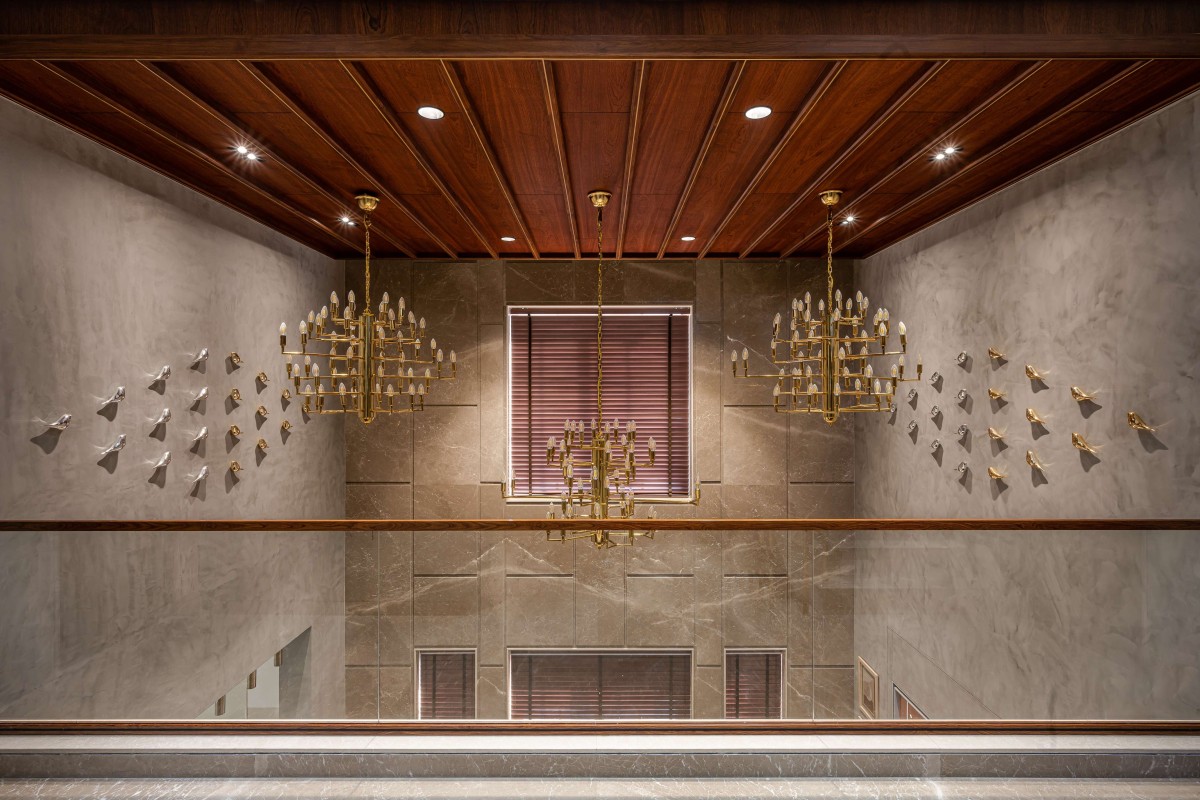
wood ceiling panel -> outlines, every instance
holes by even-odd
[[[899,166],[916,151],[928,147],[931,140],[941,140],[940,133],[960,120],[985,98],[991,97],[1008,85],[1034,62],[998,61],[974,62],[949,62],[923,86],[904,102],[902,108],[885,121],[862,142],[829,170],[822,183],[844,191],[841,213],[857,215],[852,203],[886,172]],[[811,231],[824,221],[824,208],[810,191],[807,197],[793,196],[788,208],[776,216],[761,240],[749,246],[768,252],[790,252],[800,236]]]
[[[765,230],[802,190],[844,151],[846,144],[883,116],[918,81],[931,74],[936,65],[925,62],[851,62],[838,74],[828,92],[816,103],[794,136],[781,147],[775,161],[757,184],[742,191],[744,200],[751,195],[772,196],[770,204],[756,201],[753,212],[743,201],[740,208],[726,206],[724,223],[709,224],[708,230],[718,234],[708,246],[714,253],[737,253],[748,238]]]
[[[361,230],[337,223],[358,190],[371,187],[383,195],[372,243],[377,254],[429,257],[589,257],[595,252],[595,217],[585,193],[599,187],[615,194],[605,218],[606,254],[621,246],[626,257],[814,254],[823,248],[823,214],[815,190],[833,184],[847,192],[841,210],[861,219],[837,230],[838,247],[847,254],[871,253],[1000,188],[1200,84],[1200,60],[1137,62],[1128,60],[812,61],[416,61],[143,62],[111,59],[83,62],[0,61],[1,92],[325,253],[344,257],[361,250]],[[251,164],[232,153],[241,139],[262,150],[265,160]],[[949,143],[963,149],[946,162],[931,161],[933,147]],[[423,103],[443,108],[445,118],[431,122],[414,114]],[[751,105],[770,105],[775,113],[757,122],[743,116]]]
[[[919,155],[874,190],[911,199],[930,190],[973,161],[1008,145],[1012,140],[1049,115],[1128,68],[1130,62],[1050,62],[1030,75],[955,132],[953,142],[929,141],[924,155]],[[809,230],[809,234],[794,252],[816,252],[823,247],[822,219],[819,215]],[[947,143],[963,148],[961,152],[942,162],[932,160],[933,149]],[[802,229],[780,233],[768,245],[784,250],[790,247],[785,240],[791,235],[795,243],[804,234]],[[860,199],[849,194],[845,199],[847,211]],[[866,224],[874,224],[882,217],[869,215],[862,218]]]
[[[670,61],[647,64],[644,114],[633,165],[630,210],[625,247],[626,252],[645,254],[656,253],[670,223],[673,203],[682,193],[705,136],[707,126],[721,100],[723,87],[733,65],[727,62],[696,62]]]
[[[463,111],[440,62],[430,61],[411,62],[366,62],[354,66],[371,79],[364,84],[364,90],[376,93],[395,121],[463,209],[464,213],[483,236],[485,246],[512,253],[525,251],[528,247],[524,242],[507,244],[500,241],[500,236],[511,236],[523,240],[522,227],[510,208],[502,186],[489,164],[488,155],[476,136],[467,113]],[[424,119],[415,111],[422,105],[431,105],[442,110],[445,116],[437,120]]]
[[[476,62],[454,62],[451,66],[459,77],[469,103],[477,115],[483,134],[493,147],[500,169],[508,180],[539,251],[571,254],[573,249],[569,215],[562,197],[561,179],[557,167],[557,157],[542,85],[541,64],[534,61],[480,61]]]
[[[846,242],[846,252],[850,254],[870,254],[979,200],[1108,134],[1129,122],[1200,88],[1200,61],[1183,64],[1151,63],[1080,103],[1062,117],[1061,124],[1046,126],[1013,147],[1001,149],[974,168],[963,170],[934,191],[913,199],[883,223]]]
[[[696,185],[667,246],[667,252],[673,254],[695,253],[729,206],[787,132],[791,123],[833,68],[829,63],[816,61],[784,62],[752,62],[746,65],[727,111],[721,119],[710,151],[697,177]],[[744,113],[749,107],[768,105],[774,112],[764,119],[750,120]],[[681,235],[696,235],[697,242],[685,243],[678,240]]]
[[[626,202],[623,185],[626,144],[636,65],[630,62],[560,62],[553,65],[565,149],[580,245],[583,254],[596,253],[596,212],[585,196],[592,190],[604,189],[612,193],[612,200],[605,210],[609,234],[605,244],[606,253],[615,251],[617,224],[622,203]]]
[[[449,247],[452,253],[481,252],[484,246],[459,213],[445,213],[445,200],[436,181],[423,169],[421,163],[399,142],[387,123],[365,97],[348,72],[337,62],[275,62],[254,65],[276,86],[294,100],[303,111],[319,128],[338,141],[347,153],[377,183],[372,188],[405,204],[429,233]]]

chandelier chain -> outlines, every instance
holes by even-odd
[[[368,311],[372,308],[371,297],[371,283],[370,260],[371,256],[370,237],[371,218],[369,211],[365,211],[363,215],[364,234],[365,244],[364,252],[365,258],[365,297],[366,303],[365,307]]]
[[[827,307],[832,308],[833,304],[834,277],[833,276],[833,221],[834,217],[833,212],[833,205],[827,206]]]
[[[603,256],[602,221],[603,207],[597,209],[597,238],[598,252],[597,275],[597,400],[598,420],[602,426],[603,420],[602,387],[603,372],[602,339],[603,321],[602,317],[603,305]]]

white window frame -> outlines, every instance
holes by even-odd
[[[695,352],[694,345],[696,318],[694,305],[689,303],[648,304],[605,306],[605,314],[609,316],[638,315],[669,308],[685,309],[689,318],[687,342],[688,354],[688,397],[687,482],[688,490],[686,495],[659,496],[636,494],[638,502],[653,503],[657,501],[677,503],[683,500],[692,501],[695,497],[697,483],[695,461],[695,387],[694,383],[695,365]],[[525,309],[539,312],[596,311],[597,305],[575,304],[508,304],[505,309],[505,345],[507,374],[506,385],[506,404],[505,481],[512,472],[513,412],[512,325],[513,309]],[[511,497],[505,501],[509,504],[544,504],[559,497],[547,494]]]

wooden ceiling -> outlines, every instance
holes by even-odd
[[[824,249],[822,188],[843,189],[842,214],[856,218],[836,232],[838,253],[855,257],[873,253],[1200,87],[1200,58],[1195,39],[1169,34],[1154,46],[1170,58],[1147,57],[1140,44],[1109,35],[1111,57],[1077,57],[1101,48],[1080,37],[1046,48],[1069,58],[1031,56],[1028,35],[997,59],[970,55],[971,42],[932,42],[929,52],[903,58],[879,49],[869,58],[722,57],[736,42],[686,58],[653,58],[646,41],[609,61],[604,40],[542,46],[541,58],[465,58],[484,36],[423,58],[381,58],[374,38],[371,58],[346,57],[347,42],[322,40],[322,57],[296,58],[292,39],[253,53],[253,39],[161,37],[139,30],[116,47],[82,33],[97,20],[61,24],[70,36],[50,36],[31,15],[17,37],[0,28],[0,93],[333,257],[361,252],[361,229],[341,224],[359,190],[373,190],[384,199],[375,216],[373,251],[378,255],[429,258],[491,257],[556,259],[586,257],[596,252],[595,218],[585,194],[602,187],[615,195],[605,217],[605,252],[627,258],[780,257],[817,254]],[[768,118],[751,121],[743,112],[761,104],[774,109]],[[415,111],[428,104],[446,112],[441,120],[422,119]],[[234,150],[240,144],[263,156],[248,162]],[[959,151],[940,162],[932,155],[948,145]],[[751,49],[776,40],[743,38]],[[164,6],[153,19],[168,19],[173,7]],[[679,4],[651,4],[656,12]]]

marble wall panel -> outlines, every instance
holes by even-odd
[[[779,477],[787,472],[787,417],[776,413],[769,407],[726,406],[723,411],[722,434],[723,441],[736,445],[725,449],[722,462],[722,481],[725,486],[778,486],[781,482]]]
[[[781,647],[787,644],[787,577],[725,577],[723,583],[723,596],[724,638],[727,647]]]
[[[380,415],[369,425],[364,425],[355,415],[348,415],[344,422],[344,432],[346,443],[346,478],[348,483],[411,483],[413,475],[413,415],[407,414]]]
[[[477,576],[443,576],[439,577],[414,577],[414,646],[419,647],[473,647],[478,643],[479,629],[479,580]]]
[[[696,322],[694,326],[693,355],[693,462],[698,480],[718,482],[722,479],[722,454],[724,441],[722,434],[723,408],[721,398],[721,370],[727,368],[722,350],[722,329],[720,324]]]
[[[855,686],[854,669],[847,667],[816,667],[812,669],[813,683],[813,719],[852,719],[856,717],[855,700]]]
[[[808,665],[802,666],[788,666],[784,712],[787,718],[798,719],[812,719],[817,718],[814,712],[814,668]]]
[[[379,714],[378,699],[379,679],[377,666],[347,666],[345,670],[344,684],[345,688],[345,716],[354,719],[377,719]]]
[[[377,533],[379,541],[379,581],[378,648],[380,664],[392,666],[411,664],[413,659],[413,603],[414,533],[407,531],[387,531]]]
[[[575,645],[582,647],[619,647],[625,645],[625,573],[623,552],[599,551],[587,541],[574,543],[575,557]]]
[[[508,362],[506,346],[506,326],[502,324],[480,326],[480,340],[480,480],[487,482],[501,482],[507,480],[508,380]]]
[[[416,695],[413,666],[402,666],[398,667],[379,667],[379,719],[402,719],[416,717],[415,700]]]
[[[793,483],[788,486],[788,516],[800,519],[815,518],[847,518],[855,515],[854,504],[855,484],[847,483]]]
[[[418,262],[413,266],[412,278],[413,288],[412,307],[416,316],[427,318],[429,340],[421,353],[427,360],[433,351],[426,352],[434,340],[444,352],[447,366],[442,373],[448,374],[448,361],[450,349],[456,351],[458,362],[456,379],[435,382],[426,400],[426,406],[459,405],[479,405],[481,370],[479,327],[480,308],[477,289],[479,266],[473,263]]]
[[[11,187],[56,186],[56,193],[11,190],[0,197],[5,223],[0,285],[11,306],[0,321],[0,362],[12,376],[0,389],[0,438],[8,455],[0,477],[0,508],[11,518],[333,518],[345,507],[345,448],[339,420],[301,417],[297,404],[283,402],[284,370],[275,332],[279,320],[293,322],[343,285],[344,266],[7,100],[0,100],[0,170]],[[273,653],[311,627],[312,713],[340,716],[344,703],[344,564],[341,535],[77,534],[46,533],[28,539],[7,534],[0,543],[0,563],[19,572],[0,576],[0,606],[8,610],[0,624],[0,717],[194,717]],[[49,434],[44,423],[66,412],[74,416],[69,430]],[[99,451],[124,433],[126,449],[101,460]],[[126,387],[126,400],[99,410],[118,385]],[[172,463],[155,473],[149,466],[169,450]],[[172,366],[171,379],[150,385],[162,365]],[[239,441],[222,434],[235,423],[248,433]],[[224,400],[235,386],[247,400],[239,405]],[[232,458],[246,467],[237,481],[227,467]],[[152,426],[165,407],[174,414],[166,426]],[[204,426],[210,437],[195,447],[191,440]],[[209,348],[209,359],[190,366],[200,348]],[[192,484],[203,466],[211,471],[206,482]],[[240,369],[225,356],[233,350],[243,357]],[[259,436],[271,448],[254,457]],[[278,425],[284,418],[295,426],[286,436]],[[267,385],[254,381],[260,369],[271,379]],[[269,410],[267,419],[254,414],[260,402]],[[205,386],[211,399],[192,402]],[[151,683],[129,678],[154,673]]]
[[[632,647],[688,647],[694,642],[695,603],[694,580],[691,576],[642,576],[630,575],[627,579],[627,595],[625,607],[626,645]]]
[[[478,679],[476,697],[476,718],[481,719],[490,719],[494,720],[507,719],[509,715],[507,688],[507,666],[479,666],[478,671]]]
[[[775,374],[778,370],[770,364],[770,340],[772,319],[775,313],[783,311],[791,302],[786,296],[787,282],[786,270],[778,267],[776,262],[724,261],[722,265],[722,320],[725,342],[723,360],[727,367],[721,372],[723,402],[727,405],[771,405],[771,385],[760,380],[735,379],[729,366],[731,353],[736,352],[740,361],[742,348],[749,350],[751,374]]]
[[[724,701],[724,668],[719,666],[701,666],[694,669],[693,697],[693,717],[697,719],[720,719],[725,717]]]
[[[854,663],[854,618],[855,562],[854,533],[847,531],[823,531],[813,531],[813,592],[812,596],[813,644],[813,663],[817,666],[848,666]]]
[[[764,643],[793,648],[792,664],[812,665],[814,619],[812,533],[802,533],[804,545],[795,556],[787,532],[664,532],[629,549],[599,552],[587,543],[566,544],[546,541],[542,534],[520,532],[467,539],[461,534],[412,534],[411,573],[380,580],[401,587],[397,594],[412,606],[414,575],[419,598],[422,576],[478,575],[478,657],[480,668],[502,673],[510,646],[692,647],[697,667],[714,676],[712,714],[718,717],[725,647]],[[605,285],[609,303],[694,304],[694,463],[704,485],[698,506],[659,506],[659,516],[683,518],[787,516],[789,507],[788,478],[849,483],[853,473],[842,463],[824,474],[814,462],[791,470],[792,460],[844,457],[842,439],[798,441],[787,418],[757,404],[770,401],[761,385],[741,400],[724,392],[727,313],[745,316],[745,301],[726,298],[726,276],[780,288],[823,279],[823,267],[815,262],[732,264],[709,260],[698,264],[631,262],[610,266]],[[418,517],[542,518],[544,506],[504,503],[498,490],[507,454],[505,304],[585,303],[594,300],[594,263],[479,262],[462,263],[435,276],[423,262],[411,265],[414,285],[427,281],[466,285],[461,268],[475,269],[481,368],[479,403],[433,408],[412,418],[412,513]],[[382,664],[408,664],[399,648],[417,646],[428,624],[380,613],[378,638]],[[744,600],[729,617],[727,576],[770,577],[765,603]],[[502,681],[487,686],[480,671],[480,714],[502,710]],[[440,452],[463,429],[477,431],[478,450],[467,444],[463,454]],[[810,674],[801,692],[812,712]],[[393,472],[385,481],[406,479],[405,472]],[[808,489],[819,496],[843,490]],[[475,456],[477,469],[465,462]]]
[[[414,439],[415,463],[414,483],[418,485],[478,485],[480,481],[480,411],[478,405],[428,406],[416,422]]]
[[[504,580],[505,640],[508,646],[525,647],[570,647],[574,639],[575,595],[574,579],[567,577],[542,576],[510,576]]]
[[[1200,229],[1195,224],[1200,173],[1200,97],[1193,95],[859,264],[861,287],[909,325],[910,349],[923,353],[926,369],[944,375],[942,387],[919,383],[915,405],[901,404],[895,420],[859,419],[856,430],[856,512],[857,516],[1066,517],[1195,516],[1200,506],[1197,472],[1200,419],[1191,375],[1178,371],[1200,348],[1200,318],[1196,314]],[[997,533],[959,539],[931,532],[869,537],[857,547],[856,650],[930,714],[1017,717],[1179,717],[1200,708],[1200,683],[1183,676],[1200,674],[1190,623],[1198,611],[1194,593],[1179,588],[1196,584],[1195,561],[1168,535],[1134,533],[1090,536],[1065,531],[1020,537]],[[1140,437],[1124,421],[1128,410],[1171,422],[1155,437]],[[1096,461],[1071,446],[1072,431],[1105,445]],[[1072,385],[1099,392],[1095,403],[1077,403],[1069,393]],[[1049,468],[1038,474],[1023,463],[1030,448]],[[1047,373],[1045,382],[1031,382],[1023,372],[1027,363]],[[988,425],[1006,432],[1004,448],[986,438]],[[1003,485],[986,478],[989,465],[1009,473]],[[949,434],[962,423],[972,432],[962,445]],[[1036,427],[1023,418],[1029,406],[1048,422]],[[944,411],[940,429],[927,418],[933,403]],[[943,443],[943,458],[929,457],[934,437]],[[988,387],[1006,392],[1005,402],[989,401]],[[953,470],[961,460],[971,470],[961,482]],[[987,357],[989,346],[1006,353],[1004,361]],[[916,436],[904,435],[910,419],[920,424]],[[968,403],[953,401],[960,388],[968,391]]]

